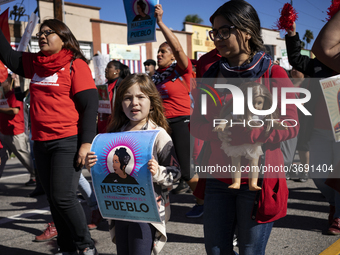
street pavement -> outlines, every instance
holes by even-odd
[[[24,184],[30,176],[17,159],[10,159],[7,163],[4,173],[0,181],[0,255],[36,255],[55,254],[57,250],[56,239],[41,243],[33,241],[35,236],[41,234],[47,223],[52,221],[45,195],[33,199],[27,196],[35,187],[26,187]],[[327,235],[328,223],[327,219],[329,207],[323,196],[316,188],[311,179],[304,183],[288,180],[289,192],[288,211],[286,217],[275,222],[266,250],[266,254],[273,255],[298,255],[305,254],[310,255],[319,254],[338,240],[338,236]],[[191,193],[179,195],[170,195],[172,215],[167,225],[168,241],[160,254],[171,254],[195,255],[204,254],[203,218],[193,219],[187,219],[184,214],[193,206],[195,201]],[[110,240],[107,223],[103,221],[98,229],[90,231],[100,255],[116,254],[115,246]],[[90,217],[90,211],[84,200],[80,199],[89,221]],[[90,174],[84,169],[83,173],[90,181]],[[328,253],[327,255],[339,254],[340,248],[338,252]]]

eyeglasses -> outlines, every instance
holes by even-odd
[[[39,39],[42,34],[43,36],[43,33],[45,37],[49,36],[50,34],[57,33],[53,30],[46,30],[44,31],[38,32],[36,35],[37,39]]]
[[[226,25],[224,26],[223,26],[218,29],[213,29],[209,31],[209,35],[211,40],[213,41],[217,38],[221,40],[225,40],[229,38],[230,36],[230,30],[237,27],[233,26],[230,26]]]

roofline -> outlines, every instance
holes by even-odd
[[[118,22],[109,21],[98,19],[91,18],[90,21],[91,22],[107,24],[118,25],[123,26],[127,26],[127,24],[126,23],[122,23]],[[192,35],[194,33],[185,31],[171,30],[174,32],[179,33]],[[158,29],[157,27],[156,30],[160,31],[159,27]]]
[[[101,7],[92,6],[80,4],[68,2],[64,2],[65,5],[78,7],[90,9],[97,10],[101,10]],[[39,0],[37,1],[45,2],[49,2],[53,3],[53,0]]]

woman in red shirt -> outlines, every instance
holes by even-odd
[[[165,111],[165,115],[171,128],[171,137],[173,141],[176,153],[181,169],[182,177],[188,184],[193,191],[194,191],[198,181],[198,177],[190,172],[190,134],[188,126],[190,119],[190,98],[189,94],[190,88],[190,80],[193,76],[192,64],[190,60],[185,54],[181,45],[176,37],[167,26],[163,23],[162,18],[163,13],[162,6],[158,4],[155,7],[155,16],[157,20],[157,23],[164,36],[166,41],[159,46],[157,57],[157,63],[159,67],[156,71],[152,78],[162,98]]]
[[[70,30],[62,21],[51,19],[43,22],[37,35],[39,41],[40,53],[30,53],[14,51],[6,40],[2,32],[0,32],[0,58],[14,73],[31,79],[30,87],[31,99],[30,110],[32,138],[34,142],[34,151],[38,175],[48,199],[52,216],[58,232],[59,255],[64,254],[80,254],[97,254],[86,223],[86,218],[82,207],[77,198],[76,193],[82,168],[85,162],[85,156],[89,150],[96,131],[96,119],[98,104],[97,91],[86,59],[81,52],[79,44]]]
[[[208,254],[233,254],[233,238],[236,226],[238,230],[239,253],[243,255],[254,254],[264,254],[267,243],[274,221],[286,215],[288,195],[288,190],[285,177],[283,156],[280,147],[280,142],[295,137],[298,131],[298,125],[293,125],[287,121],[289,126],[288,130],[272,130],[270,134],[266,134],[267,123],[261,127],[254,128],[250,131],[245,125],[235,124],[224,132],[213,132],[215,119],[220,119],[220,113],[223,108],[223,104],[227,106],[231,102],[241,99],[241,97],[233,96],[228,89],[221,89],[216,92],[221,100],[215,105],[211,97],[207,97],[206,104],[206,115],[201,114],[200,98],[196,98],[191,124],[191,133],[199,139],[210,142],[211,152],[207,157],[208,163],[204,166],[199,166],[202,171],[207,173],[206,186],[204,200],[204,235],[205,247]],[[217,84],[233,84],[237,86],[250,79],[264,85],[271,91],[276,87],[278,91],[278,100],[277,105],[281,110],[281,87],[293,87],[284,69],[277,65],[272,65],[272,58],[262,50],[264,50],[260,22],[256,11],[247,1],[228,1],[216,10],[210,19],[213,28],[209,34],[222,58],[211,66],[204,75],[204,79],[200,85],[207,90],[209,85],[213,87]],[[260,191],[250,191],[248,185],[247,161],[243,158],[241,162],[242,168],[245,172],[241,181],[240,189],[229,189],[229,185],[232,183],[231,174],[233,172],[231,158],[226,156],[221,148],[221,140],[228,142],[232,145],[252,144],[259,142],[264,144],[263,150],[265,154],[260,163],[268,169],[276,169],[265,173]],[[298,120],[297,111],[295,105],[286,105],[287,113],[283,119]],[[286,98],[294,98],[294,94],[288,93]]]

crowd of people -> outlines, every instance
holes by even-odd
[[[272,173],[268,172],[255,179],[243,174],[237,178],[230,173],[196,173],[192,165],[248,166],[250,160],[251,164],[278,167],[286,164],[282,151],[282,142],[298,137],[296,149],[303,164],[336,166],[340,161],[340,148],[334,139],[325,101],[317,79],[309,80],[305,77],[323,78],[335,75],[339,72],[340,35],[339,31],[340,11],[322,29],[313,47],[314,59],[301,55],[301,45],[295,22],[285,37],[289,62],[293,68],[289,74],[266,52],[261,35],[261,24],[257,12],[248,2],[241,0],[230,0],[218,8],[210,17],[212,29],[208,34],[216,47],[196,61],[189,60],[176,36],[163,22],[163,10],[161,5],[154,6],[156,22],[166,41],[160,44],[157,55],[157,61],[150,59],[144,62],[146,74],[139,73],[131,74],[129,67],[116,60],[109,61],[105,70],[112,114],[98,113],[98,94],[87,60],[81,52],[78,42],[68,27],[61,21],[50,19],[41,23],[37,35],[40,49],[38,53],[14,51],[0,30],[0,59],[14,74],[31,79],[29,92],[28,129],[25,133],[24,102],[14,93],[12,73],[1,85],[9,106],[0,110],[0,178],[3,171],[10,151],[14,153],[30,173],[30,179],[25,185],[38,185],[32,196],[46,194],[53,220],[41,236],[36,236],[36,241],[47,241],[57,236],[58,255],[82,254],[87,255],[99,254],[89,231],[94,228],[102,221],[93,189],[81,172],[85,166],[89,171],[98,161],[97,155],[90,151],[92,141],[97,133],[124,132],[146,130],[159,130],[152,157],[148,162],[162,223],[151,223],[114,220],[109,220],[110,238],[116,245],[118,254],[159,254],[167,240],[166,223],[170,217],[169,192],[174,184],[179,184],[174,193],[179,194],[190,189],[195,196],[197,204],[185,215],[190,218],[203,217],[204,238],[206,253],[210,255],[235,254],[233,243],[237,231],[239,255],[264,254],[274,222],[285,216],[287,211],[288,191],[285,172]],[[211,87],[218,81],[228,81],[245,90],[256,87],[257,93],[253,99],[253,109],[268,110],[274,88],[277,93],[277,104],[281,109],[281,88],[303,87],[312,92],[311,100],[304,105],[313,115],[309,116],[301,115],[293,103],[286,106],[286,126],[252,126],[248,127],[227,125],[213,130],[216,117],[232,115],[231,105],[235,103],[231,91],[225,89],[217,92],[221,102],[218,108],[214,99],[208,97],[206,101],[207,114],[202,114],[201,95],[205,87]],[[307,170],[298,177],[302,183],[311,177],[330,205],[328,234],[340,235],[340,193],[325,183],[326,179],[309,175]],[[77,198],[77,189],[82,193],[92,211],[91,224],[87,224],[84,211]],[[259,123],[266,118],[279,120],[283,118],[278,111],[263,117],[251,113],[248,108],[245,115]],[[139,20],[145,19],[143,2],[138,0]],[[286,95],[289,100],[297,96],[293,93]],[[33,151],[29,147],[29,135],[32,141]],[[295,126],[293,120],[299,120]]]

